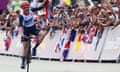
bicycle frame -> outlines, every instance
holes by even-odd
[[[27,52],[26,60],[27,62],[27,72],[29,72],[29,66],[31,58],[31,37],[28,37],[28,41]]]

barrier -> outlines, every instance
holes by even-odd
[[[64,60],[71,61],[81,61],[85,62],[83,61],[92,62],[97,62],[101,61],[99,62],[113,61],[115,62],[119,60],[120,52],[120,42],[119,44],[120,38],[120,27],[119,25],[116,29],[112,30],[111,31],[112,27],[108,27],[104,28],[103,34],[101,38],[101,39],[97,40],[99,39],[96,37],[93,38],[93,42],[90,44],[85,43],[81,41],[80,44],[80,46],[78,50],[76,50],[75,46],[77,39],[78,34],[77,34],[74,42],[71,42],[70,47],[69,53],[67,58]],[[67,42],[67,40],[65,40],[60,52],[55,52],[56,47],[61,37],[62,33],[62,31],[58,30],[57,30],[52,38],[50,37],[49,33],[48,33],[43,41],[37,49],[37,54],[36,58],[39,59],[57,60],[59,61],[63,57],[62,55],[64,50],[65,42]],[[11,44],[8,51],[5,50],[5,33],[4,31],[0,31],[0,54],[3,55],[16,56],[18,57],[22,55],[22,53],[23,47],[20,40],[21,36],[21,34],[18,34],[18,36],[13,38],[11,41]],[[69,32],[65,35],[66,39],[70,33],[70,31],[68,31]],[[34,41],[32,41],[32,48],[35,44]],[[96,45],[97,41],[98,43],[96,47]]]
[[[118,56],[119,58],[120,50],[120,42],[119,44],[120,40],[120,33],[119,35],[120,30],[120,26],[119,26],[113,30],[111,30],[111,27],[108,33],[107,37],[104,48],[103,52],[100,59],[105,60],[117,60]]]

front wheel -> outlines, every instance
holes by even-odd
[[[26,54],[27,52],[26,56],[26,60],[27,64],[29,64],[31,59],[31,43],[29,38],[28,43],[27,49],[26,52],[27,50]]]

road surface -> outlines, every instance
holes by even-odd
[[[66,62],[50,61],[36,60],[32,60],[32,63],[30,65],[30,72],[120,72],[120,64],[110,63],[106,63],[104,64],[105,63],[100,64],[102,63],[89,63],[73,62]],[[0,56],[0,72],[28,72],[25,70],[20,69],[20,61],[21,59],[16,57]]]

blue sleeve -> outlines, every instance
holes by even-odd
[[[33,8],[30,10],[34,12],[35,11],[37,11],[43,9],[45,7],[39,7],[35,8]]]
[[[23,16],[21,15],[19,15],[19,26],[23,26]]]

